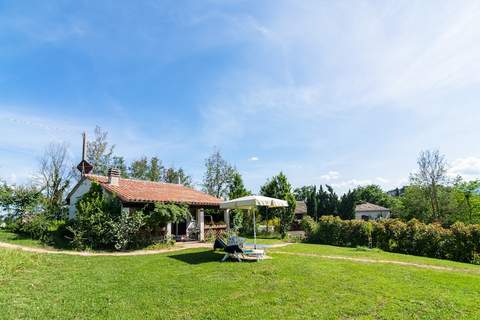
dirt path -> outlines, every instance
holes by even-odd
[[[0,248],[15,249],[33,253],[56,254],[61,254],[79,256],[132,256],[149,255],[183,250],[197,248],[213,248],[213,243],[192,242],[176,243],[174,247],[169,248],[154,250],[140,250],[124,252],[96,252],[82,251],[62,250],[58,250],[46,248],[39,248],[0,242]],[[291,243],[281,243],[269,245],[269,248],[277,248],[286,246]]]
[[[155,250],[140,250],[124,252],[95,252],[81,251],[59,250],[43,248],[38,248],[19,245],[2,242],[0,242],[0,248],[14,249],[21,250],[27,252],[37,253],[54,254],[60,254],[80,256],[130,256],[149,255],[176,251],[195,248],[211,248],[212,244],[208,243],[194,242],[190,242],[178,244],[170,248],[161,249]]]
[[[407,266],[420,268],[424,269],[444,271],[448,271],[466,273],[480,274],[480,270],[465,269],[443,266],[416,263],[392,260],[362,258],[331,255],[314,254],[304,253],[287,252],[283,251],[275,251],[271,253],[277,254],[281,254],[301,256],[310,257],[316,257],[325,259],[342,260],[357,262],[361,263],[382,264],[391,264],[403,266]]]

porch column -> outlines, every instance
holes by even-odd
[[[229,231],[230,229],[230,209],[225,209],[224,212],[224,221],[226,225],[226,230]]]
[[[172,225],[171,223],[167,223],[166,230],[166,235],[169,239],[171,237],[172,233]]]
[[[200,241],[204,241],[205,240],[204,227],[204,209],[202,208],[198,209],[197,210],[197,222],[199,229],[199,239]]]

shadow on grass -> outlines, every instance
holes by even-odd
[[[172,254],[167,257],[174,259],[182,262],[194,265],[203,264],[201,263],[219,262],[223,257],[225,253],[218,251],[217,252],[211,251],[201,251],[197,252],[185,253]]]

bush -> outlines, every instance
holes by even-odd
[[[117,250],[126,250],[127,248],[135,246],[137,241],[137,237],[136,236],[140,230],[140,229],[145,223],[145,218],[141,210],[137,211],[133,211],[123,210],[118,220],[117,221],[113,221],[111,225],[113,237],[114,247]]]
[[[360,220],[342,220],[338,217],[328,216],[322,216],[317,224],[305,218],[302,222],[308,241],[317,243],[340,246],[379,248],[386,251],[431,257],[465,262],[476,263],[480,262],[480,225],[465,225],[461,223],[456,223],[449,228],[445,228],[438,224],[425,224],[413,219],[406,223],[396,219],[387,219],[373,222]]]
[[[306,238],[309,239],[313,235],[316,233],[318,225],[317,224],[312,217],[308,216],[306,216],[302,219],[301,224],[302,230],[304,230]]]
[[[21,227],[20,231],[25,234],[29,235],[33,239],[38,239],[36,240],[46,241],[48,237],[48,229],[50,225],[50,220],[43,214],[36,214],[28,217],[23,218],[23,222],[21,223]]]

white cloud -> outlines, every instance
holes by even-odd
[[[256,156],[253,156],[248,159],[250,161],[257,161],[260,159]]]
[[[379,183],[385,184],[389,182],[389,179],[388,179],[381,177],[376,177],[376,181],[381,182]]]
[[[359,180],[357,179],[352,179],[348,180],[330,184],[333,187],[338,188],[343,190],[349,188],[354,188],[359,186],[363,186],[367,185],[372,184],[372,180],[368,179]]]
[[[338,179],[340,175],[339,172],[335,171],[329,171],[328,173],[320,176],[320,179],[323,180],[329,181],[333,180],[337,180]]]
[[[451,166],[448,171],[449,176],[455,176],[459,175],[467,179],[474,179],[480,177],[480,158],[475,157],[471,156],[472,157],[461,158],[457,159],[452,162]]]

